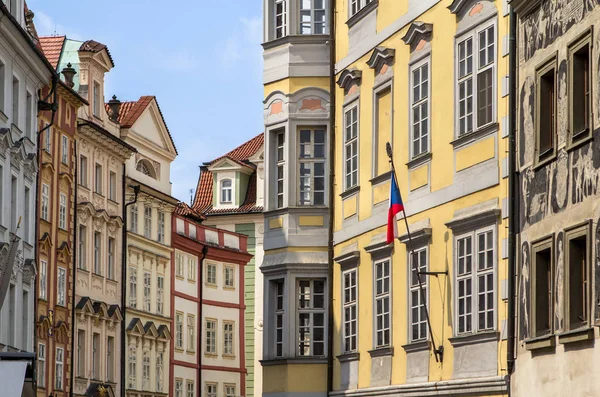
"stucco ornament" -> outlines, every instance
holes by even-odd
[[[563,329],[563,305],[564,287],[563,282],[564,260],[564,249],[563,234],[562,232],[558,234],[557,243],[557,260],[555,280],[556,289],[555,294],[555,303],[556,307],[555,312],[556,321],[555,326],[556,330],[558,331]]]

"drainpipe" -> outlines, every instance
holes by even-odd
[[[207,245],[203,245],[202,250],[202,258],[199,263],[199,276],[200,294],[199,317],[198,315],[200,324],[198,329],[200,344],[197,348],[198,354],[198,391],[198,395],[202,395],[201,391],[202,389],[202,342],[202,338],[203,320],[202,322],[203,308],[203,275],[204,261],[207,255],[209,249]]]
[[[126,393],[125,379],[126,353],[126,293],[127,271],[127,208],[131,205],[136,203],[139,195],[140,185],[130,186],[133,190],[135,196],[131,202],[125,203],[127,186],[126,179],[126,167],[124,163],[123,167],[122,182],[122,203],[124,203],[122,216],[123,220],[122,235],[122,261],[121,304],[121,308],[123,320],[121,330],[121,355],[120,359],[121,363],[121,397],[125,397]]]
[[[40,160],[42,156],[41,147],[41,137],[42,133],[54,125],[55,118],[55,114],[58,109],[58,96],[57,92],[58,76],[55,72],[52,77],[52,88],[48,95],[42,100],[38,100],[38,111],[51,110],[51,123],[38,131],[36,135],[36,144],[38,167],[38,171],[36,174],[36,189],[34,215],[35,224],[34,237],[34,254],[36,265],[37,266],[39,262],[39,250],[38,250],[40,210],[39,205],[41,185],[40,165]],[[32,350],[37,360],[37,348],[38,340],[36,327],[37,325],[37,319],[35,315],[38,311],[39,283],[37,279],[34,285],[34,314],[33,319],[34,341]],[[37,366],[33,365],[34,380],[33,383],[34,393],[37,393]],[[46,102],[53,94],[53,103]],[[38,98],[41,98],[41,90],[38,90]]]
[[[516,16],[512,7],[510,8],[509,59],[510,77],[509,110],[509,207],[509,218],[508,287],[508,319],[507,352],[508,391],[510,396],[510,378],[513,372],[515,359],[516,319],[516,279],[516,236],[518,232],[519,202],[519,182],[518,184],[519,173],[516,164],[516,136],[517,79]]]
[[[333,391],[333,373],[334,369],[333,364],[334,357],[333,356],[334,351],[333,344],[334,334],[333,330],[334,326],[333,306],[334,254],[333,246],[334,242],[334,236],[333,232],[334,226],[334,180],[335,172],[334,168],[336,163],[335,158],[335,133],[336,129],[335,122],[336,103],[335,64],[335,30],[336,0],[329,0],[329,33],[330,79],[330,127],[329,150],[329,198],[328,203],[329,211],[328,234],[328,294],[327,361],[327,396]]]
[[[76,300],[75,295],[76,287],[77,257],[78,243],[77,210],[78,176],[79,154],[78,156],[77,140],[75,140],[74,145],[75,152],[74,173],[74,188],[73,211],[73,230],[74,242],[72,252],[73,252],[72,259],[73,265],[72,267],[73,279],[71,295],[72,302],[71,317],[71,357],[70,361],[71,371],[70,397],[74,397],[74,388],[75,372],[74,367],[75,345],[75,310]]]

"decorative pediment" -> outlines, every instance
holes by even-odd
[[[88,297],[82,297],[78,303],[75,308],[77,313],[84,314],[95,314],[95,310],[94,309],[92,300]]]
[[[416,46],[422,39],[427,41],[430,39],[433,29],[433,24],[426,23],[418,21],[414,21],[410,26],[407,32],[402,39],[404,43],[411,46]]]
[[[59,321],[55,327],[54,329],[55,339],[58,343],[64,343],[68,340],[69,330],[67,323],[64,321]]]
[[[238,162],[228,157],[223,157],[217,160],[210,165],[208,169],[212,172],[215,172],[229,170],[239,170],[246,165],[241,164]]]
[[[158,327],[158,331],[159,339],[165,341],[166,341],[170,340],[171,336],[171,334],[167,326],[165,325],[161,325]]]
[[[454,0],[447,8],[449,9],[451,13],[456,14],[460,13],[467,3],[469,3],[473,0]]]
[[[108,308],[108,317],[112,319],[113,321],[117,321],[119,322],[123,320],[121,309],[119,305],[116,304],[112,305]]]
[[[35,278],[37,274],[37,267],[34,259],[25,259],[23,264],[22,275],[22,279],[25,284],[31,285]]]
[[[382,47],[376,47],[373,51],[371,56],[367,63],[370,68],[374,69],[378,74],[384,65],[391,65],[395,57],[395,50],[390,48]]]
[[[6,152],[8,149],[14,145],[14,141],[12,139],[12,134],[10,129],[8,128],[0,128],[0,156],[1,156],[5,158],[6,156]]]
[[[108,312],[109,308],[107,304],[103,302],[99,301],[97,301],[93,303],[94,313],[97,315],[101,318],[105,319],[109,318]]]
[[[458,16],[462,16],[466,15],[467,11],[469,16],[474,16],[480,13],[490,6],[494,8],[494,12],[496,10],[495,7],[490,0],[454,0],[447,8],[454,14]],[[528,0],[527,3],[539,3],[539,1],[537,0],[530,1]]]
[[[128,327],[127,328],[127,332],[133,334],[141,336],[145,335],[145,331],[142,323],[140,319],[136,317],[132,319]]]
[[[73,177],[72,175],[68,173],[62,172],[63,173],[59,173],[59,178],[68,181],[71,185],[73,182]]]
[[[64,263],[70,263],[71,255],[72,257],[72,252],[68,243],[68,242],[64,241],[59,247],[57,247],[58,260]]]
[[[41,166],[42,169],[47,169],[51,172],[53,173],[55,172],[55,168],[52,162],[43,162]]]
[[[513,8],[520,18],[523,18],[541,4],[541,0],[508,0],[509,5]]]
[[[51,248],[53,244],[51,240],[51,235],[50,237],[49,233],[45,232],[41,238],[40,237],[39,244],[40,250],[43,252],[48,253]]]
[[[22,139],[14,144],[11,148],[11,166],[16,168],[20,168],[21,164],[22,163],[28,160],[28,155],[25,149]]]
[[[344,89],[346,93],[350,90],[352,86],[360,84],[362,77],[362,71],[355,69],[345,69],[340,75],[337,81],[338,86]]]
[[[144,329],[144,335],[145,337],[158,338],[159,334],[154,322],[150,321],[149,321],[145,324]]]
[[[52,330],[52,324],[51,319],[47,316],[40,316],[40,318],[37,324],[37,332],[38,338],[44,340],[51,336]]]

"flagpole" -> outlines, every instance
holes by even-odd
[[[415,263],[412,270],[416,273],[422,302],[425,310],[426,320],[436,362],[443,361],[443,345],[437,350],[432,331],[426,297],[423,289],[420,272]],[[406,228],[408,239],[408,246],[410,254],[409,263],[414,260],[414,250],[410,231],[404,206],[402,206],[402,211]],[[391,166],[392,177],[396,183],[399,190],[393,159],[393,154],[391,146],[388,141],[386,144],[386,150]],[[412,278],[413,277],[409,277],[409,284]],[[396,218],[392,221],[396,222]],[[438,358],[438,353],[439,355],[439,361]]]

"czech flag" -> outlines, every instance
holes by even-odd
[[[398,237],[398,232],[396,218],[396,214],[404,210],[404,208],[399,190],[394,173],[392,173],[389,206],[388,216],[387,237],[387,244],[393,243],[394,239]]]

